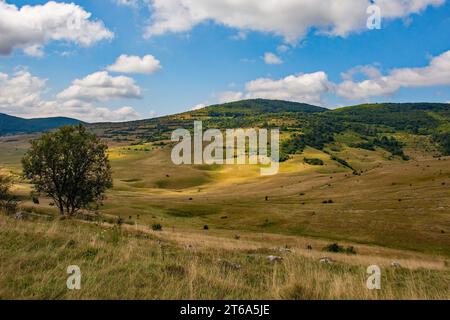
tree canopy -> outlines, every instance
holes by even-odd
[[[75,214],[81,209],[87,209],[93,204],[98,205],[104,198],[104,194],[108,188],[112,187],[111,169],[107,153],[107,145],[103,143],[93,134],[87,131],[83,125],[67,126],[60,128],[57,132],[43,134],[41,138],[31,142],[31,147],[22,160],[25,177],[31,180],[37,192],[42,193],[53,199],[61,214],[71,216]]]

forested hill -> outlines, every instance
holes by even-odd
[[[357,123],[388,126],[398,130],[406,130],[417,133],[423,132],[427,133],[439,128],[443,130],[450,129],[450,104],[434,103],[404,103],[400,104],[388,103],[382,104],[367,104],[337,109],[331,112],[336,118],[344,121]]]
[[[203,128],[280,128],[282,135],[282,160],[289,159],[290,155],[301,152],[307,146],[323,150],[333,145],[340,135],[350,135],[352,141],[347,142],[349,146],[369,150],[384,148],[393,155],[408,160],[403,151],[404,142],[398,140],[399,134],[426,136],[442,154],[450,155],[450,104],[436,103],[403,103],[399,104],[389,103],[359,105],[331,110],[312,105],[286,101],[259,99],[252,99],[211,106],[179,114],[152,119],[118,123],[100,123],[87,125],[95,132],[103,138],[117,142],[137,143],[169,140],[173,130],[181,127],[192,128],[194,120],[203,120]],[[0,114],[0,135],[44,131],[64,125],[80,123],[80,121],[68,118],[24,119]]]
[[[326,112],[328,109],[308,104],[278,100],[256,99],[251,99],[249,100],[245,100],[210,106],[193,112],[191,113],[200,114],[207,114],[211,116],[247,116],[271,113],[299,113],[297,112],[311,113]]]
[[[352,137],[348,144],[352,147],[373,150],[377,148],[382,148],[397,156],[406,160],[408,158],[403,151],[404,142],[397,140],[399,134],[428,136],[432,142],[443,154],[450,154],[450,105],[437,103],[369,104],[347,107],[331,110],[307,104],[283,101],[259,99],[253,99],[211,106],[179,114],[152,119],[123,123],[111,123],[95,124],[90,127],[103,137],[119,142],[130,142],[137,143],[170,140],[171,132],[177,128],[192,128],[194,120],[202,120],[204,128],[280,128],[283,137],[282,148],[282,159],[287,160],[291,154],[302,152],[306,145],[322,150],[332,145],[340,135],[348,135]]]
[[[62,117],[46,118],[26,119],[12,116],[0,113],[0,135],[5,135],[18,134],[40,132],[46,131],[60,127],[66,125],[71,125],[78,124],[84,122],[74,119]]]

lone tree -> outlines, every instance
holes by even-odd
[[[31,142],[31,148],[22,160],[24,174],[35,186],[35,190],[53,199],[61,214],[71,216],[75,215],[80,209],[86,209],[93,204],[99,204],[104,198],[104,194],[108,188],[112,187],[111,169],[106,151],[107,147],[93,134],[88,132],[84,126],[79,125],[74,127],[66,126],[53,133],[46,133],[41,138]]]

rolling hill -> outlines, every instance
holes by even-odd
[[[61,117],[45,118],[27,119],[21,118],[0,113],[0,135],[7,135],[29,133],[41,132],[46,131],[60,127],[66,125],[73,125],[78,124],[83,122],[78,120],[69,118]]]
[[[287,160],[290,154],[294,154],[302,151],[307,146],[323,150],[327,144],[333,143],[339,135],[351,135],[354,141],[348,141],[352,146],[370,150],[377,146],[388,150],[395,155],[403,156],[401,149],[402,142],[395,140],[399,133],[429,137],[440,149],[443,155],[450,155],[450,105],[435,103],[411,103],[397,104],[391,103],[358,105],[331,110],[306,104],[283,101],[255,99],[210,106],[203,109],[152,119],[121,123],[109,123],[93,124],[89,127],[104,138],[117,142],[151,142],[165,140],[170,140],[171,133],[174,129],[182,127],[191,129],[194,120],[202,120],[204,128],[247,128],[251,127],[262,128],[280,128],[284,138],[284,143],[282,149],[282,158]]]
[[[0,214],[0,257],[0,271],[0,298],[116,298],[163,299],[171,298],[296,299],[449,299],[450,270],[450,157],[445,156],[449,140],[450,106],[446,104],[370,104],[331,110],[295,103],[265,100],[250,100],[215,106],[160,118],[120,123],[99,123],[86,125],[108,143],[114,183],[103,204],[95,213],[86,212],[73,219],[60,219],[52,200],[42,195],[37,200],[32,197],[32,186],[23,178],[20,160],[29,147],[29,136],[0,138],[0,170],[15,177],[14,194],[20,199],[25,221]],[[205,128],[276,127],[281,130],[283,159],[278,175],[261,177],[258,165],[175,165],[171,160],[171,131],[179,127],[192,128],[194,120],[202,120]],[[83,269],[83,290],[71,292],[65,290],[67,265],[78,264]],[[383,291],[375,292],[366,289],[367,266],[379,265],[383,273]],[[268,260],[269,255],[283,258],[276,263]],[[345,252],[328,250],[340,246]]]

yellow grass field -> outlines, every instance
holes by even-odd
[[[410,151],[411,161],[391,160],[383,150],[369,151],[342,146],[337,154],[363,173],[359,175],[329,159],[329,155],[311,148],[282,164],[278,176],[260,177],[258,166],[176,166],[170,162],[170,146],[111,144],[109,154],[114,174],[114,186],[100,211],[90,221],[80,218],[60,220],[50,200],[41,197],[39,205],[32,203],[28,195],[32,188],[20,176],[20,159],[31,137],[0,138],[0,164],[2,172],[15,176],[14,192],[21,197],[21,209],[29,213],[29,218],[23,221],[0,215],[0,298],[63,299],[313,299],[450,299],[450,157],[435,158],[416,151]],[[66,289],[66,267],[79,264],[83,275],[82,290],[73,292]],[[382,290],[368,290],[366,286],[369,265],[378,265],[382,271]],[[354,247],[356,254],[324,252],[323,248],[332,243]],[[303,157],[318,158],[325,162],[325,166],[311,166],[303,162]],[[268,260],[269,255],[279,256],[283,259],[274,263]],[[162,231],[152,231],[153,224],[161,224]],[[329,264],[319,262],[324,256],[334,261]],[[114,222],[120,217],[125,223],[119,227]]]

